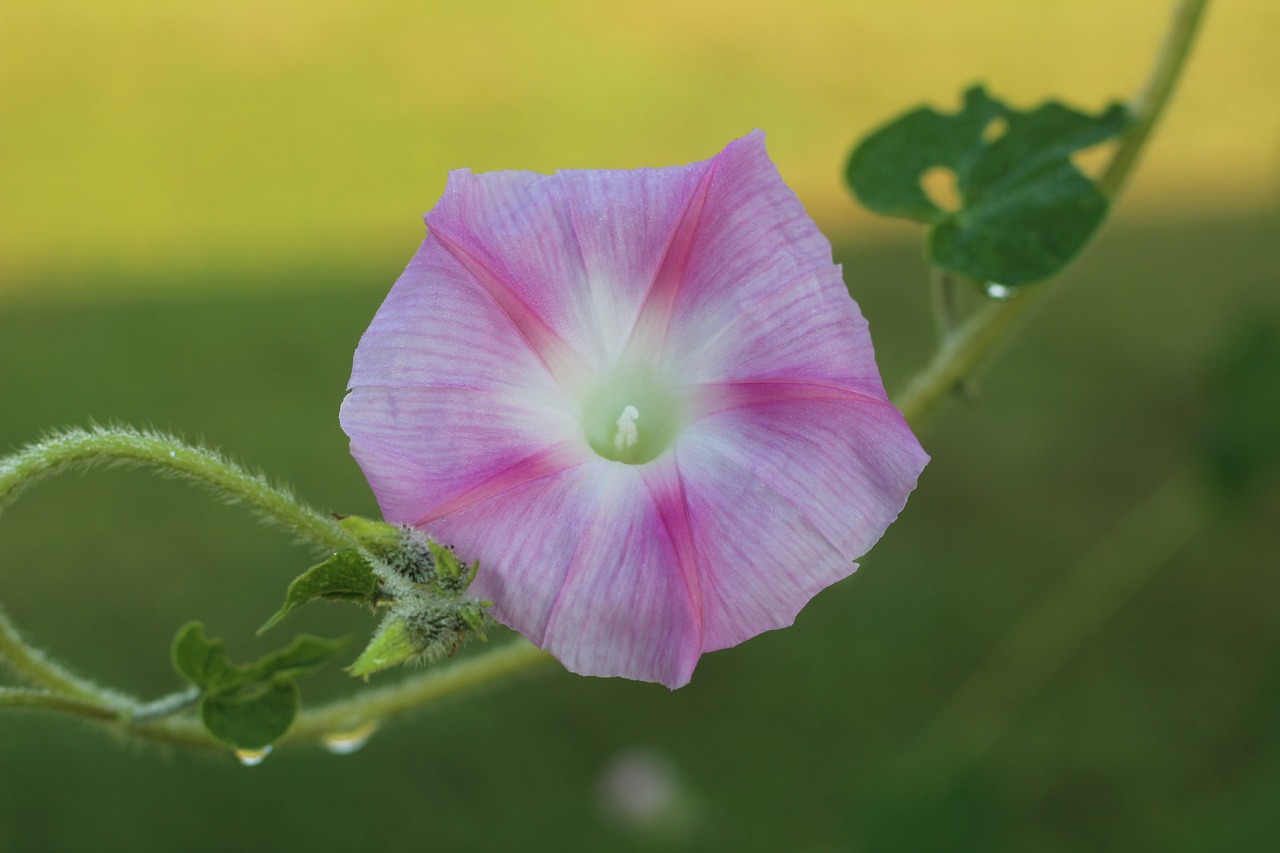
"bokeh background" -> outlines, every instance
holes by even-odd
[[[1237,0],[1212,9],[1177,100],[1105,231],[998,353],[966,401],[948,401],[921,434],[934,459],[906,512],[853,578],[818,596],[792,628],[707,657],[687,689],[574,677],[553,667],[390,723],[354,756],[284,749],[250,770],[226,755],[161,754],[64,719],[0,716],[0,850],[445,849],[895,850],[1264,849],[1280,837],[1280,536],[1274,475],[1241,504],[1202,510],[1212,521],[1058,661],[1030,659],[1027,698],[1000,719],[942,711],[1073,565],[1177,471],[1197,462],[1216,396],[1220,359],[1242,332],[1280,319],[1280,7],[1269,0]],[[754,127],[765,128],[778,166],[829,236],[872,329],[889,389],[898,389],[931,352],[933,333],[918,231],[861,213],[839,184],[841,164],[856,137],[921,100],[949,108],[972,80],[1024,107],[1052,95],[1093,110],[1140,87],[1169,15],[1166,2],[726,2],[222,2],[47,0],[0,5],[0,450],[14,449],[51,427],[116,420],[171,429],[218,446],[290,482],[316,506],[374,515],[377,510],[336,422],[356,340],[422,236],[421,214],[435,202],[449,168],[625,168],[701,160]],[[26,633],[81,672],[148,698],[179,687],[166,655],[174,630],[197,617],[245,658],[272,645],[252,636],[308,555],[242,513],[177,484],[110,470],[53,481],[30,493],[0,518],[0,602]],[[332,635],[371,627],[363,614],[322,607],[296,617],[296,627]],[[303,684],[312,700],[351,689],[333,672]]]

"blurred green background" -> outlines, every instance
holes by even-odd
[[[1180,95],[1107,229],[982,373],[970,402],[949,401],[922,433],[933,460],[907,510],[855,576],[817,597],[792,628],[707,657],[683,691],[544,671],[391,723],[354,756],[284,749],[260,766],[120,744],[72,721],[12,714],[0,717],[0,850],[446,849],[897,850],[1264,849],[1280,838],[1280,531],[1276,477],[1197,536],[1074,652],[971,761],[945,751],[903,764],[948,699],[1066,570],[1174,471],[1195,460],[1214,400],[1215,363],[1244,324],[1279,320],[1280,8],[1268,0],[1241,0],[1212,9]],[[975,78],[1022,106],[1052,94],[1092,109],[1139,87],[1168,17],[1165,2],[779,3],[764,2],[186,3],[55,1],[0,5],[0,449],[13,449],[51,427],[117,420],[175,430],[268,469],[318,506],[371,515],[377,511],[335,417],[359,335],[414,249],[449,168],[635,167],[701,160],[755,126],[766,129],[773,158],[829,236],[873,331],[888,386],[896,390],[930,354],[933,336],[917,231],[860,214],[838,183],[843,159],[856,136],[922,99],[949,107]],[[36,488],[0,518],[0,602],[28,635],[82,672],[148,698],[179,687],[166,659],[173,631],[197,617],[243,658],[274,645],[251,637],[308,557],[284,537],[180,484],[110,470]],[[335,607],[298,615],[295,627],[330,634],[369,629],[367,617]],[[350,688],[333,672],[303,683],[308,698],[335,696]],[[644,792],[674,792],[679,807],[643,817]],[[985,722],[952,720],[957,749]]]

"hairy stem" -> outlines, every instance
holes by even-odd
[[[46,690],[19,688],[0,686],[0,710],[35,711],[51,711],[70,714],[98,721],[113,721],[118,719],[119,713],[118,709],[103,706],[95,702],[69,696],[62,693]]]
[[[132,700],[113,691],[102,688],[70,672],[24,640],[2,610],[0,610],[0,663],[6,664],[21,677],[43,688],[50,695],[56,694],[69,702],[92,706],[99,709],[125,710],[132,706]]]
[[[336,550],[354,546],[356,541],[330,517],[302,504],[288,491],[272,484],[262,476],[248,471],[214,451],[189,445],[171,436],[119,427],[69,430],[28,446],[0,462],[0,510],[8,505],[26,488],[44,478],[66,470],[108,464],[132,464],[157,470],[161,475],[191,480],[209,488],[221,497],[247,504],[269,521],[325,549]]]
[[[362,691],[348,698],[311,710],[304,710],[277,745],[314,743],[327,735],[350,730],[408,712],[448,696],[466,693],[553,660],[550,655],[521,638],[443,668],[407,677],[394,685]],[[216,751],[226,751],[230,748],[216,739],[194,717],[174,716],[141,721],[119,714],[113,716],[97,712],[96,707],[86,705],[83,709],[65,707],[49,708],[76,713],[106,725],[111,730],[157,743]],[[0,709],[6,707],[0,695]]]
[[[321,547],[335,550],[352,546],[355,542],[334,520],[300,503],[289,493],[210,450],[193,447],[170,436],[118,427],[67,431],[28,446],[0,461],[0,512],[25,490],[46,477],[65,471],[110,464],[133,464],[159,471],[162,475],[186,478],[207,487],[220,496],[248,504],[268,520]],[[131,719],[140,707],[135,700],[75,675],[26,641],[0,610],[0,660],[21,677],[47,691],[19,696],[34,703],[37,696],[58,696],[58,702],[46,701],[47,707],[96,719]]]
[[[464,693],[553,660],[549,653],[520,638],[472,658],[406,678],[394,685],[363,691],[348,699],[302,712],[281,743],[313,742],[324,735],[357,727],[370,721],[380,721],[452,695]]]
[[[245,502],[274,523],[326,549],[339,550],[357,545],[356,541],[331,518],[301,504],[291,494],[209,450],[193,447],[168,436],[119,428],[68,431],[29,446],[0,462],[0,510],[13,501],[23,490],[47,476],[68,470],[109,463],[136,464],[204,484],[221,496]],[[44,689],[0,688],[0,710],[48,710],[80,716],[129,736],[170,745],[219,750],[227,749],[192,718],[178,714],[200,698],[189,691],[145,705],[71,674],[24,640],[0,610],[0,658],[21,676]],[[401,713],[443,697],[467,691],[551,660],[549,655],[521,639],[443,669],[411,677],[391,686],[361,692],[347,699],[300,714],[283,742],[312,742],[328,733]]]

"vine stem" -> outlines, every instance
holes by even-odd
[[[397,716],[450,696],[463,694],[553,660],[549,654],[521,638],[443,668],[408,676],[397,683],[365,691],[300,714],[277,745],[314,743],[325,737]],[[55,691],[0,686],[0,710],[52,711],[77,716],[121,734],[164,745],[225,752],[231,748],[214,738],[195,718],[171,715],[160,719],[138,719],[147,707],[124,697],[112,705]]]
[[[115,721],[119,716],[119,711],[114,708],[105,707],[93,701],[87,701],[54,691],[0,686],[0,709],[39,711],[55,711],[68,713],[98,721]]]
[[[356,545],[355,540],[331,518],[300,503],[292,494],[213,451],[189,445],[171,436],[121,427],[100,427],[59,432],[0,460],[0,512],[29,487],[60,472],[114,464],[136,465],[153,469],[164,475],[183,478],[203,485],[225,499],[246,503],[266,519],[319,546],[335,550]],[[113,710],[120,718],[130,717],[139,707],[137,701],[73,674],[26,641],[0,610],[0,660],[24,678],[67,700],[56,709],[74,713],[79,706]]]
[[[41,687],[49,695],[56,695],[67,702],[104,709],[109,713],[126,712],[133,706],[133,700],[117,692],[100,687],[92,682],[74,674],[50,659],[42,652],[25,641],[1,609],[0,611],[0,660],[29,681]],[[8,706],[0,699],[0,708]],[[70,710],[70,704],[60,710]]]
[[[912,426],[919,424],[944,396],[973,371],[979,361],[1003,335],[1015,320],[1048,291],[1043,282],[1033,286],[1019,288],[1011,298],[989,302],[946,338],[929,364],[913,378],[894,401]],[[1145,87],[1129,106],[1134,120],[1121,138],[1098,183],[1104,193],[1114,198],[1127,182],[1151,134],[1169,102],[1183,70],[1209,0],[1183,0],[1175,8],[1172,21]]]
[[[394,684],[362,691],[351,696],[314,709],[302,711],[287,732],[275,745],[312,744],[326,736],[355,729],[406,713],[443,698],[468,692],[553,660],[549,654],[523,639],[516,639],[478,655],[455,662],[449,666],[409,676]],[[187,717],[170,717],[131,726],[127,720],[112,720],[122,732],[168,745],[227,751],[229,747],[212,737],[197,720]]]
[[[226,499],[246,503],[266,519],[321,547],[335,549],[353,546],[355,541],[332,519],[300,503],[289,492],[248,471],[214,451],[189,445],[171,436],[119,427],[101,427],[63,431],[26,447],[0,461],[0,512],[26,489],[48,477],[66,471],[114,464],[137,465],[159,471],[163,475],[183,478],[205,486]],[[43,694],[10,694],[0,707],[11,707],[20,698],[33,708],[43,701],[49,709],[75,713],[102,721],[130,719],[142,707],[136,700],[77,676],[27,642],[0,610],[0,659],[21,677],[46,690]]]
[[[1036,288],[1028,292],[1021,292],[1006,300],[990,300],[945,338],[929,364],[916,375],[893,401],[910,425],[918,426],[944,395],[962,383],[972,372],[979,360],[1040,295],[1044,289]]]
[[[1208,0],[1182,0],[1174,9],[1172,21],[1145,87],[1129,106],[1136,120],[1121,139],[1118,147],[1099,181],[1099,186],[1106,195],[1115,196],[1130,176],[1141,152],[1168,104],[1187,60],[1197,32],[1208,4]]]
[[[42,479],[65,470],[115,464],[135,465],[155,469],[162,475],[187,479],[207,487],[225,499],[247,504],[267,520],[322,548],[337,551],[358,544],[333,518],[304,505],[287,490],[269,482],[264,476],[248,471],[215,451],[189,445],[172,436],[116,426],[63,431],[33,444],[0,461],[0,511],[24,490]]]
[[[119,427],[65,431],[31,445],[0,461],[0,511],[28,487],[56,473],[101,465],[124,464],[153,468],[163,475],[185,478],[211,489],[219,496],[249,505],[265,519],[327,550],[339,550],[359,544],[334,519],[300,503],[290,492],[245,469],[216,452],[187,444],[171,436]],[[79,716],[122,733],[158,743],[219,750],[228,749],[193,719],[172,714],[192,705],[190,691],[147,704],[72,674],[25,640],[0,609],[0,660],[41,689],[0,687],[0,710],[45,710]],[[314,741],[327,733],[396,715],[440,698],[464,692],[552,659],[549,654],[521,639],[442,669],[431,671],[300,714],[282,742]]]
[[[947,782],[943,772],[970,765],[981,757],[1022,708],[1098,627],[1116,613],[1163,565],[1196,537],[1215,517],[1202,472],[1190,464],[1169,477],[1059,579],[1032,609],[1020,616],[984,660],[951,695],[895,764],[891,783],[936,791]],[[1207,0],[1182,0],[1174,10],[1173,19],[1146,86],[1130,107],[1135,119],[1118,144],[1098,186],[1112,198],[1122,189],[1174,91],[1207,6]],[[943,344],[934,360],[907,386],[898,403],[908,421],[917,422],[962,378],[1001,335],[1046,290],[1043,286],[1021,291],[1015,298],[985,306]]]
[[[310,742],[330,733],[346,730],[403,713],[446,697],[467,692],[497,680],[554,660],[548,653],[520,637],[481,655],[459,661],[448,667],[428,671],[405,679],[394,685],[363,691],[350,698],[302,713],[283,739],[283,743]]]

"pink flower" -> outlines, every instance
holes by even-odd
[[[707,161],[680,167],[618,171],[451,173],[443,198],[427,216],[428,236],[361,339],[340,421],[388,521],[415,525],[481,564],[472,592],[494,602],[494,616],[549,650],[574,672],[685,685],[702,653],[735,645],[764,631],[787,626],[816,592],[847,576],[901,510],[928,458],[883,390],[865,321],[849,296],[826,240],[777,173],[758,130]]]

